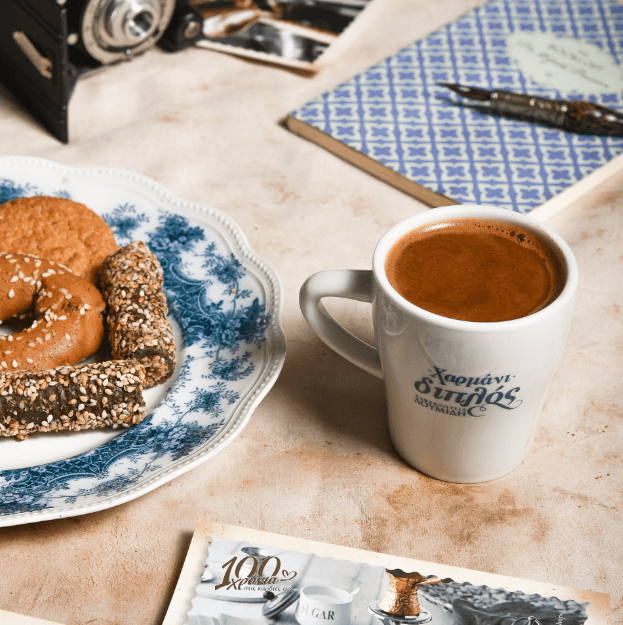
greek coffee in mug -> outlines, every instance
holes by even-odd
[[[385,262],[385,272],[392,287],[405,299],[419,307],[442,316],[474,322],[498,322],[524,317],[544,308],[560,294],[564,280],[563,271],[557,254],[536,234],[517,225],[492,220],[457,219],[432,223],[407,234],[392,247]]]
[[[302,313],[313,330],[339,354],[385,382],[390,437],[398,454],[415,468],[437,479],[461,483],[483,482],[503,476],[521,464],[533,439],[549,381],[560,358],[569,327],[578,278],[577,264],[569,247],[556,233],[534,219],[505,209],[476,205],[460,205],[423,211],[395,225],[380,239],[372,258],[372,270],[329,270],[312,275],[302,287],[300,297]],[[320,301],[325,297],[343,297],[372,303],[376,348],[358,339],[337,323]]]

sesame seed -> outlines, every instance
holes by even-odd
[[[18,365],[18,364],[16,360],[13,360],[12,365],[15,369]]]
[[[8,293],[8,297],[11,298],[15,297],[14,296],[14,290],[12,289],[10,289]]]
[[[15,282],[19,279],[18,276],[13,276],[10,280],[11,283]]]

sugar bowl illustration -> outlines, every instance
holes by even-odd
[[[435,576],[425,577],[416,572],[406,573],[400,569],[386,570],[389,580],[388,589],[380,601],[374,601],[368,605],[368,611],[381,621],[379,625],[418,625],[432,621],[432,616],[427,610],[420,608],[417,589],[421,586],[442,583],[450,583],[454,580],[449,578],[441,579]]]
[[[266,603],[262,610],[262,614],[269,619],[277,619],[283,611],[298,601],[294,616],[299,625],[350,625],[351,619],[351,605],[353,597],[359,592],[359,587],[350,592],[334,586],[312,585],[299,589],[291,588],[277,595],[271,592],[264,593]]]
[[[359,587],[351,592],[333,586],[309,586],[301,588],[299,602],[294,616],[300,625],[349,625],[351,620],[351,605],[353,597],[358,593]]]

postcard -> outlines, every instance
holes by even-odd
[[[191,4],[203,17],[202,37],[194,44],[197,46],[283,66],[309,73],[314,73],[331,62],[359,36],[368,24],[374,24],[381,3],[367,0],[192,0]],[[373,2],[377,8],[372,10]]]
[[[163,625],[271,625],[275,622],[287,625],[449,625],[606,625],[609,608],[609,595],[388,555],[209,522],[201,520],[197,524],[181,574]]]

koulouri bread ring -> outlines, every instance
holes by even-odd
[[[64,365],[73,365],[93,354],[98,348],[104,336],[105,303],[97,288],[88,281],[75,275],[63,265],[30,254],[0,254],[0,320],[5,320],[16,316],[25,317],[32,313],[33,320],[30,326],[23,331],[7,335],[0,335],[0,371],[49,369]]]

